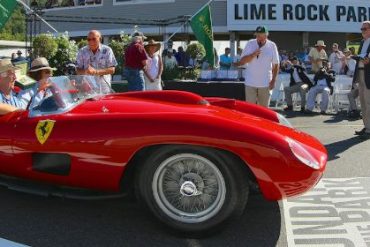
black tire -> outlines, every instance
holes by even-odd
[[[139,172],[137,179],[137,190],[139,197],[156,217],[168,226],[178,231],[192,234],[207,233],[211,233],[223,226],[232,219],[238,218],[243,212],[249,195],[248,178],[247,173],[238,160],[220,151],[214,149],[194,146],[180,145],[174,145],[170,146],[164,146],[157,150],[146,158]],[[172,198],[182,197],[181,202],[184,200],[195,202],[196,200],[203,202],[197,194],[193,195],[183,194],[188,192],[184,186],[187,182],[186,176],[197,176],[194,171],[199,171],[200,177],[205,177],[217,174],[221,181],[217,187],[217,196],[204,193],[204,198],[211,198],[216,197],[215,201],[209,208],[213,205],[219,205],[203,217],[199,216],[195,217],[190,216],[186,217],[177,215],[163,204],[161,199],[167,190],[162,190],[163,193],[156,193],[161,183],[156,187],[157,183],[154,181],[167,181],[164,174],[162,180],[158,180],[157,175],[163,168],[168,160],[177,157],[181,157],[185,154],[194,155],[195,159],[201,157],[205,162],[209,161],[215,166],[208,165],[208,163],[201,168],[192,166],[194,168],[193,172],[185,171],[179,177],[182,182],[171,188],[181,188],[178,192],[177,197],[173,196]],[[196,183],[200,179],[188,179],[196,184],[202,184],[203,186],[199,196],[203,196],[203,192],[208,192],[207,186],[214,188],[214,183],[208,186],[206,180],[213,181],[217,181],[210,176],[209,179],[203,179],[203,183]],[[215,172],[200,171],[203,167],[216,168]],[[164,172],[168,176],[168,172],[176,169],[165,169]],[[179,162],[174,162],[173,167],[180,167]],[[196,214],[202,215],[206,210],[200,211]],[[224,198],[224,200],[217,202],[217,198]],[[198,211],[198,207],[188,207]],[[190,165],[184,165],[188,170]],[[176,211],[179,208],[174,207]]]

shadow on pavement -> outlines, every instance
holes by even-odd
[[[58,198],[50,198],[20,193],[0,188],[1,203],[0,208],[0,237],[23,244],[34,246],[87,246],[91,247],[96,246],[169,246],[173,247],[192,246],[275,246],[279,238],[281,225],[281,219],[279,206],[277,202],[267,202],[259,195],[251,196],[244,215],[237,221],[228,226],[221,232],[209,237],[198,240],[187,239],[175,236],[165,227],[149,214],[140,209],[137,204],[126,199],[120,199],[100,201],[81,201]]]
[[[365,140],[361,140],[358,136],[355,136],[349,139],[343,140],[329,144],[325,145],[328,151],[328,160],[334,160],[340,158],[338,155],[352,147],[359,144]]]
[[[345,111],[341,111],[335,114],[329,114],[332,116],[331,119],[325,120],[324,123],[337,123],[341,122],[345,120],[349,120],[347,118],[347,113]]]

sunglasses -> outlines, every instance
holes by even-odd
[[[369,29],[370,28],[362,28],[359,30],[364,31],[365,31]]]
[[[97,38],[88,38],[87,40],[88,42],[93,41],[97,41],[99,39]]]
[[[43,73],[48,75],[52,74],[52,72],[48,70],[44,70]]]

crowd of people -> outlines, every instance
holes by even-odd
[[[301,52],[288,52],[284,50],[280,50],[279,52],[281,64],[281,70],[285,72],[285,67],[287,62],[291,61],[292,57],[297,57],[302,67],[306,69],[307,73],[316,73],[322,65],[323,60],[329,62],[329,67],[338,75],[344,75],[353,76],[356,64],[356,60],[351,57],[356,54],[354,47],[347,48],[341,49],[337,43],[333,43],[331,52],[327,51],[325,43],[323,40],[318,40],[314,47],[310,48],[305,51]]]
[[[351,55],[356,53],[347,49],[341,51],[335,42],[332,46],[332,52],[329,57],[325,50],[325,45],[324,41],[318,41],[308,54],[308,61],[311,66],[310,71],[314,73],[314,78],[312,82],[309,78],[305,66],[300,63],[297,57],[288,58],[282,63],[282,67],[286,72],[290,73],[290,85],[284,89],[287,103],[286,111],[293,111],[292,93],[299,93],[301,97],[301,111],[307,114],[312,114],[314,109],[317,95],[321,93],[320,113],[325,114],[328,108],[330,94],[333,94],[333,86],[337,74],[346,74],[353,77],[352,88],[348,96],[349,104],[349,117],[354,118],[358,118],[362,117],[364,124],[364,128],[354,133],[364,139],[370,139],[370,21],[366,21],[362,23],[361,31],[363,39],[359,48],[357,55]],[[361,115],[357,106],[356,99],[358,96],[360,100],[361,110]]]
[[[276,82],[280,69],[290,74],[290,85],[284,89],[287,103],[286,111],[293,111],[292,93],[299,93],[301,97],[301,111],[307,114],[312,114],[314,109],[317,95],[321,93],[320,113],[325,114],[328,107],[329,97],[333,92],[333,84],[338,74],[345,74],[353,76],[353,84],[351,92],[348,96],[352,115],[360,116],[355,99],[360,98],[362,117],[364,124],[364,129],[355,133],[364,138],[370,138],[370,21],[364,21],[361,30],[363,38],[358,54],[354,56],[355,52],[348,49],[341,51],[337,43],[332,44],[332,52],[328,57],[325,42],[319,39],[303,61],[293,54],[279,53],[276,44],[268,38],[270,33],[265,26],[258,26],[255,32],[255,39],[249,40],[244,49],[238,48],[234,60],[230,56],[231,50],[226,48],[225,53],[215,59],[221,70],[244,67],[244,80],[246,101],[268,107],[271,95],[271,90],[275,88]],[[162,90],[161,77],[164,69],[171,69],[179,66],[186,67],[195,65],[197,59],[190,57],[181,46],[177,51],[173,49],[171,44],[160,55],[161,44],[152,40],[145,42],[146,38],[142,32],[135,32],[130,43],[124,53],[124,71],[128,84],[128,91]],[[11,105],[15,109],[28,107],[32,97],[39,101],[48,95],[48,78],[52,75],[53,69],[45,58],[36,58],[30,66],[29,75],[38,83],[32,88],[18,93],[14,93],[15,72],[17,69],[15,61],[23,60],[22,54],[18,53],[12,60],[6,59],[0,60],[0,104],[1,112],[12,110],[7,105]],[[102,34],[96,30],[91,30],[87,37],[88,45],[80,49],[77,56],[76,69],[77,74],[94,76],[98,79],[105,93],[111,92],[111,79],[117,65],[115,55],[110,47],[102,44]],[[313,81],[308,77],[309,72],[314,74]]]

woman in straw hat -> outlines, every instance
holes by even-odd
[[[153,90],[162,90],[161,80],[161,76],[163,71],[163,66],[161,57],[158,52],[159,51],[161,46],[160,43],[153,41],[155,40],[151,40],[145,45],[145,49],[148,57],[146,70],[144,71],[145,73],[145,89],[146,91]]]
[[[33,60],[29,72],[29,76],[37,82],[34,87],[27,90],[21,92],[19,96],[24,106],[28,106],[32,98],[33,98],[31,107],[37,105],[43,99],[50,96],[53,93],[47,89],[51,86],[48,79],[52,76],[52,72],[57,69],[49,67],[47,59],[43,57],[40,57]]]

